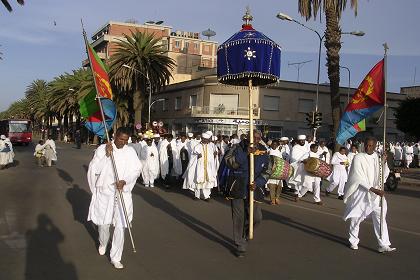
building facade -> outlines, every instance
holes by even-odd
[[[240,134],[248,132],[248,105],[248,89],[244,87],[236,87],[218,84],[215,69],[195,73],[190,81],[169,85],[162,91],[156,94],[153,99],[163,99],[152,106],[152,120],[162,120],[173,134],[184,132],[199,132],[211,130],[216,134],[230,135],[234,133]],[[255,120],[255,125],[270,137],[278,137],[283,136],[294,137],[299,134],[311,134],[312,132],[306,120],[306,113],[313,111],[315,106],[316,92],[316,84],[282,81],[270,86],[253,88],[253,112]],[[323,115],[323,124],[317,133],[318,137],[330,139],[332,129],[332,120],[329,89],[329,85],[319,85],[319,110]],[[388,93],[388,102],[389,108],[387,129],[389,140],[395,140],[403,138],[403,133],[397,130],[394,121],[393,109],[397,107],[399,102],[406,98],[405,94]],[[381,138],[383,128],[380,111],[367,120],[367,133]],[[347,88],[340,88],[340,95],[342,110],[347,104]],[[349,95],[352,95],[356,89],[352,88]]]
[[[116,43],[124,39],[124,35],[129,35],[133,32],[139,31],[140,32],[153,34],[155,38],[159,39],[161,44],[168,51],[167,55],[175,60],[176,66],[172,73],[173,77],[170,83],[174,83],[182,81],[190,80],[193,70],[197,68],[212,68],[216,67],[217,47],[217,42],[209,40],[202,39],[199,32],[172,31],[172,27],[160,24],[150,23],[141,24],[133,23],[109,21],[95,32],[92,37],[92,45],[100,58],[106,60],[110,58],[116,49]],[[83,63],[84,67],[89,63],[86,59]]]

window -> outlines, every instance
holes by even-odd
[[[175,46],[176,48],[180,48],[180,41],[178,40],[175,41]]]
[[[314,101],[311,99],[299,99],[299,112],[304,113],[310,112],[314,110]]]
[[[263,110],[268,111],[279,111],[280,99],[278,96],[268,96],[264,95],[263,102]]]
[[[210,45],[204,45],[204,51],[207,53],[211,52],[210,51]]]
[[[190,97],[190,101],[189,106],[190,108],[194,106],[197,106],[197,95],[191,95]]]
[[[175,100],[175,110],[181,110],[181,103],[182,97],[176,97]]]
[[[162,111],[168,111],[168,99],[164,99],[162,103]]]
[[[188,50],[189,48],[189,43],[187,40],[185,43],[185,49]]]

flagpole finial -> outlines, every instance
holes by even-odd
[[[383,45],[385,52],[386,53],[389,48],[386,42],[383,44]]]

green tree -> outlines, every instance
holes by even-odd
[[[354,11],[357,17],[357,0],[299,0],[298,3],[299,7],[298,8],[300,14],[308,20],[313,17],[315,20],[318,13],[322,11],[325,15],[326,22],[325,39],[325,44],[327,55],[327,61],[328,75],[330,82],[330,96],[332,111],[333,127],[332,136],[334,139],[338,131],[340,119],[342,114],[340,104],[339,86],[340,80],[340,58],[339,54],[341,47],[341,33],[340,20],[342,12],[346,9],[348,1],[351,3],[351,7]]]
[[[12,12],[13,9],[8,0],[1,0],[2,3],[5,8],[10,12]],[[24,0],[17,0],[17,3],[21,4],[19,5],[24,5]]]
[[[412,98],[401,101],[399,107],[395,109],[396,124],[398,129],[405,133],[409,136],[417,138],[416,140],[420,139],[420,116],[418,113],[420,106],[420,98]],[[393,112],[388,112],[391,114]]]
[[[132,31],[131,35],[124,35],[125,39],[118,42],[116,47],[115,54],[111,57],[110,72],[111,80],[120,92],[132,93],[132,101],[134,113],[134,123],[141,123],[141,115],[146,95],[146,86],[147,80],[146,76],[148,76],[151,83],[151,87],[153,92],[157,91],[168,83],[172,77],[171,72],[175,65],[174,60],[167,55],[167,52],[161,44],[159,39],[155,38],[153,34],[147,34],[138,32],[134,33]],[[122,67],[127,64],[130,68]]]

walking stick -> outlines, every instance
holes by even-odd
[[[117,191],[118,193],[118,197],[121,204],[122,210],[123,208],[124,217],[128,230],[134,254],[136,251],[134,240],[132,234],[131,227],[128,216],[123,196],[122,191],[118,189]],[[102,121],[107,141],[108,142],[110,142],[110,138],[108,132],[107,124],[106,123],[102,104],[100,95],[99,97],[98,94],[98,86],[97,86],[95,77],[94,76],[95,91],[96,89],[98,103],[99,105]],[[113,153],[111,152],[110,156],[113,168],[115,180],[115,182],[119,182],[119,178],[118,174]],[[86,50],[90,65],[92,65],[92,63],[88,50],[88,43],[85,30],[84,31],[83,21],[81,20],[82,27]]]
[[[253,129],[253,110],[252,87],[252,79],[248,79],[249,101],[249,147],[254,147],[254,142],[253,144],[254,139],[253,134],[254,136]],[[254,192],[250,187],[249,200],[249,239],[252,240],[253,238],[253,231],[254,209]],[[254,154],[250,152],[249,159],[249,183],[252,184],[254,183]]]

